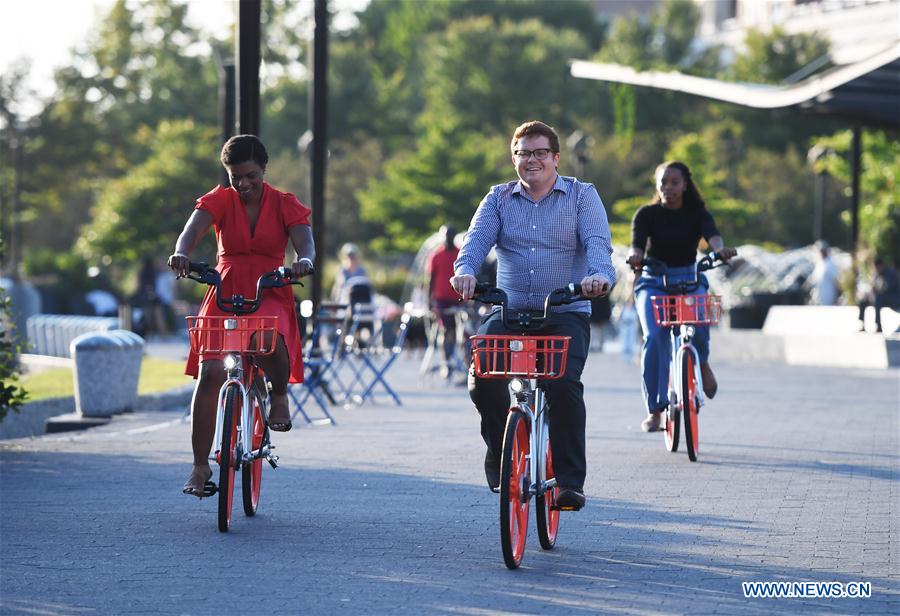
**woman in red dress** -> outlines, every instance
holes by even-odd
[[[237,293],[249,298],[256,296],[256,282],[260,275],[283,265],[288,239],[297,255],[291,267],[294,278],[312,273],[315,249],[310,226],[310,212],[294,195],[276,190],[263,180],[268,158],[264,144],[254,135],[238,135],[229,139],[221,151],[221,161],[229,175],[230,187],[219,186],[198,199],[195,207],[176,243],[175,252],[168,258],[168,264],[180,277],[188,274],[189,255],[210,227],[214,226],[217,240],[217,269],[222,278],[221,292],[224,297]],[[278,317],[279,337],[273,355],[257,357],[257,361],[272,385],[272,401],[269,424],[271,430],[286,431],[292,427],[286,389],[289,382],[303,382],[301,338],[294,307],[294,297],[290,286],[265,290],[258,314]],[[183,489],[186,494],[202,496],[205,482],[213,475],[208,460],[214,434],[217,397],[226,376],[221,355],[205,354],[199,357],[191,351],[184,372],[198,379],[192,402],[192,427],[193,469]],[[199,315],[223,315],[216,305],[212,286],[201,304]]]

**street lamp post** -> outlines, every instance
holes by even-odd
[[[823,228],[824,194],[825,170],[817,170],[820,161],[830,154],[830,150],[823,146],[816,144],[808,151],[807,160],[814,174],[813,215],[812,242],[822,239]]]

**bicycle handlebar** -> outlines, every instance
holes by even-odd
[[[472,299],[485,304],[500,306],[502,323],[509,329],[519,329],[525,331],[537,331],[543,327],[551,312],[551,307],[570,304],[579,301],[585,301],[589,299],[582,296],[581,284],[572,283],[567,287],[560,288],[550,292],[545,299],[543,311],[527,310],[515,312],[511,321],[509,317],[507,293],[499,288],[486,283],[477,283]]]
[[[204,262],[189,262],[189,273],[186,278],[215,287],[216,304],[220,310],[238,315],[251,314],[257,310],[261,304],[262,298],[262,290],[268,288],[278,288],[288,285],[297,284],[304,286],[300,279],[293,279],[291,270],[282,266],[272,271],[262,274],[259,278],[256,285],[256,296],[252,299],[248,299],[239,294],[235,294],[228,298],[223,298],[220,294],[221,276],[217,270]]]
[[[677,282],[670,286],[667,279],[668,273],[668,268],[667,264],[660,260],[646,256],[642,259],[640,269],[652,275],[662,276],[663,280],[663,286],[668,294],[685,294],[697,289],[700,285],[699,274],[706,271],[725,265],[727,262],[722,259],[719,254],[714,251],[702,256],[694,265],[694,279],[689,281]]]

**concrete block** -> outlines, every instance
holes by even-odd
[[[71,342],[70,349],[74,364],[74,386],[76,406],[76,413],[86,417],[108,417],[113,414],[132,410],[137,397],[137,387],[140,371],[140,360],[143,350],[143,340],[137,335],[120,330],[109,332],[92,332],[80,335]]]

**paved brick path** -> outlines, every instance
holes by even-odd
[[[900,606],[900,424],[900,372],[798,368],[781,365],[718,363],[720,394],[703,411],[701,463],[690,464],[685,453],[667,454],[660,435],[641,434],[637,368],[609,355],[593,355],[587,367],[589,503],[583,512],[564,514],[557,549],[542,553],[532,528],[523,568],[512,573],[503,566],[499,545],[496,497],[484,487],[477,417],[464,391],[418,380],[414,358],[399,361],[390,375],[406,405],[397,409],[382,395],[380,405],[337,411],[338,427],[299,428],[276,439],[283,467],[264,470],[263,500],[258,517],[247,519],[238,511],[230,534],[216,531],[214,498],[198,502],[179,493],[189,465],[189,427],[177,412],[140,412],[116,418],[109,426],[78,434],[1,442],[0,454],[0,613],[11,614],[572,614],[898,613]],[[871,582],[870,599],[744,599],[741,581]]]

